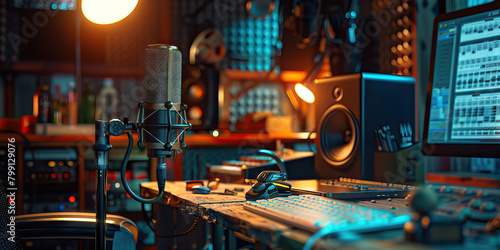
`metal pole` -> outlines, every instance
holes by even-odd
[[[106,187],[107,183],[107,170],[96,170],[97,181],[96,192],[96,249],[106,249],[106,227],[107,195],[107,191]]]
[[[75,35],[76,39],[75,54],[75,66],[76,98],[76,102],[80,104],[82,92],[82,77],[81,56],[81,14],[82,16],[81,8],[78,8],[81,4],[81,0],[78,0],[77,2],[78,9],[76,15],[76,20]]]
[[[109,140],[109,136],[106,132],[107,121],[96,121],[95,126],[95,143],[93,147],[95,154],[94,164],[95,166],[97,182],[96,183],[96,191],[95,195],[96,199],[96,221],[95,244],[95,249],[102,250],[106,250],[106,229],[107,195],[107,172],[109,168],[109,150],[111,150],[111,146]]]

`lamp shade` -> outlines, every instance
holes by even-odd
[[[313,92],[308,88],[302,84],[301,83],[297,83],[295,86],[295,91],[298,96],[303,100],[308,103],[314,103],[315,99],[315,96]]]
[[[119,21],[123,19],[129,15],[133,11],[137,5],[139,0],[82,0],[81,8],[84,15],[88,20],[94,23],[104,25],[111,24]]]

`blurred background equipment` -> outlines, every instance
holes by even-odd
[[[118,96],[119,96],[117,89],[113,86],[113,80],[109,78],[105,78],[103,83],[103,87],[99,91],[96,97],[96,101],[95,120],[109,120],[118,116],[118,104],[119,100]]]
[[[192,65],[188,64],[183,67],[182,90],[182,99],[187,105],[187,121],[193,125],[193,130],[208,130],[218,128],[219,118],[219,102],[218,98],[219,88],[219,74],[211,65],[198,64]]]
[[[81,194],[78,193],[78,181],[79,177],[78,164],[78,156],[76,148],[33,148],[35,149],[26,150],[24,154],[24,158],[26,162],[26,167],[24,170],[24,182],[26,183],[23,188],[25,193],[24,198],[23,213],[34,213],[58,211],[77,211],[79,208],[79,198]]]
[[[87,82],[93,82],[92,94],[97,95],[103,78],[111,77],[119,94],[118,103],[118,117],[137,109],[123,102],[127,99],[140,99],[140,94],[131,85],[140,83],[141,72],[142,49],[146,44],[168,39],[171,44],[177,44],[184,55],[183,66],[191,64],[199,70],[188,69],[182,81],[201,80],[192,88],[185,88],[182,92],[185,97],[190,96],[194,108],[189,113],[196,130],[211,130],[219,127],[232,129],[236,121],[228,115],[232,100],[225,97],[233,81],[261,79],[278,84],[284,91],[290,87],[300,96],[308,89],[314,92],[314,79],[332,75],[361,72],[376,72],[415,75],[410,66],[401,68],[383,66],[391,61],[414,65],[413,1],[392,2],[374,1],[352,1],[335,3],[327,1],[207,1],[192,0],[186,1],[140,1],[131,4],[132,13],[122,20],[109,26],[98,25],[79,15],[76,1],[61,1],[51,5],[19,0],[6,2],[2,8],[9,10],[5,20],[5,34],[3,58],[8,68],[21,72],[57,74],[55,73],[76,74],[68,83],[54,80],[51,87],[51,96],[56,95],[54,84],[60,84],[60,94],[65,98],[71,94],[69,82],[75,82],[74,95],[79,102],[88,97]],[[25,20],[33,20],[37,11],[47,12],[47,24],[40,26],[35,21],[36,35],[26,43],[21,39],[16,48],[8,44],[7,33],[22,34],[26,27]],[[300,102],[291,109],[287,107],[277,115],[293,116],[293,131],[313,130],[314,117],[308,117],[305,106]],[[22,74],[3,78],[7,93],[33,88],[31,77]],[[18,99],[8,93],[4,102],[15,102],[13,110],[5,108],[6,115],[20,117],[31,109],[21,104]],[[167,7],[170,15],[160,17],[158,10]],[[37,67],[44,62],[52,62],[52,67]],[[398,55],[390,60],[379,59],[387,55]],[[72,107],[74,102],[68,97],[67,105]],[[116,10],[122,9],[111,3],[111,9]],[[226,78],[231,79],[231,84],[224,83]],[[244,87],[252,89],[257,85]]]
[[[196,64],[197,60],[202,62],[209,63],[217,63],[221,61],[224,57],[226,53],[226,49],[224,44],[223,37],[220,31],[213,29],[206,29],[199,33],[193,42],[190,48],[189,53],[189,60],[190,64]]]

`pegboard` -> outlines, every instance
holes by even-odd
[[[254,72],[269,72],[274,64],[276,55],[281,48],[281,42],[278,41],[280,33],[278,9],[277,6],[272,13],[264,18],[257,18],[248,15],[245,5],[239,5],[237,9],[233,10],[228,16],[229,18],[222,19],[221,27],[227,49],[227,55],[222,64],[224,68],[238,69],[238,70]],[[279,1],[276,1],[274,5],[279,6]]]
[[[189,0],[185,1],[172,1],[171,21],[175,24],[172,28],[172,44],[177,45],[183,54],[183,63],[187,63],[190,47],[193,41],[198,34],[205,29],[212,28],[218,29],[222,34],[226,49],[226,55],[219,66],[226,69],[233,69],[251,72],[268,72],[272,69],[275,62],[275,58],[281,49],[279,17],[279,8],[276,7],[272,13],[263,18],[257,18],[248,14],[246,7],[247,1],[243,0],[230,1],[216,0],[209,2],[198,0]],[[279,1],[275,1],[275,5],[279,6]]]
[[[371,4],[372,10],[371,14],[373,17],[372,23],[376,21],[381,28],[379,36],[378,47],[379,73],[385,73],[415,76],[417,72],[414,72],[416,61],[416,56],[414,52],[417,46],[416,39],[415,12],[414,4],[412,0],[394,1],[389,1],[373,0]],[[367,23],[366,31],[368,33],[377,31],[369,28]]]
[[[18,47],[12,42],[17,42],[26,41],[21,39],[18,33],[14,31],[19,30],[19,24],[13,20],[17,19],[16,13],[12,13],[8,12],[8,0],[0,0],[0,64],[5,63],[14,62],[18,60],[17,52],[14,47]]]
[[[229,120],[232,127],[240,119],[241,119],[248,114],[267,111],[272,113],[276,116],[283,115],[282,100],[282,87],[273,83],[265,83],[249,90],[239,98],[231,100],[229,108],[230,114]],[[230,92],[233,96],[239,93],[243,89],[242,84],[235,84],[230,87]]]

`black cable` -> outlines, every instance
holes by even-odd
[[[149,228],[154,232],[157,237],[162,238],[170,238],[182,236],[187,234],[194,230],[194,229],[197,225],[199,221],[199,217],[195,217],[195,219],[193,223],[188,229],[181,233],[177,234],[169,235],[165,235],[157,233],[155,229],[152,227],[150,223],[154,220],[147,215],[147,211],[145,209],[145,204],[143,203],[141,203],[141,207],[143,216]]]
[[[316,17],[314,21],[315,29],[314,34],[312,34],[312,37],[310,41],[306,43],[305,44],[303,40],[301,43],[301,44],[307,46],[311,46],[315,44],[318,40],[321,35],[321,27],[322,29],[321,22],[322,17],[321,14],[322,0],[317,0],[317,4]]]
[[[183,236],[189,233],[194,230],[194,229],[197,225],[199,221],[199,217],[195,217],[195,219],[192,225],[188,229],[181,233],[172,235],[166,235],[160,234],[156,232],[155,233],[156,236],[162,238],[171,238]]]
[[[127,150],[122,163],[121,174],[121,181],[128,194],[137,201],[143,203],[154,203],[160,200],[162,197],[164,193],[164,180],[161,179],[163,178],[157,177],[159,193],[155,198],[149,199],[144,198],[137,195],[132,191],[126,179],[126,168],[129,157],[131,153],[133,142],[133,138],[131,132],[126,132],[127,135],[129,140]],[[163,180],[163,184],[161,183]]]
[[[312,143],[312,144],[308,142],[309,143],[307,143],[311,151],[315,154],[317,153],[317,150],[311,146],[315,143]],[[310,140],[311,135],[317,131],[313,130],[308,134],[307,139],[308,140]],[[318,134],[315,135],[318,136]]]
[[[149,217],[146,210],[145,209],[145,204],[143,203],[141,203],[141,208],[143,217],[147,225],[152,231],[156,233],[152,226],[151,227],[150,222],[152,222],[152,218]]]

